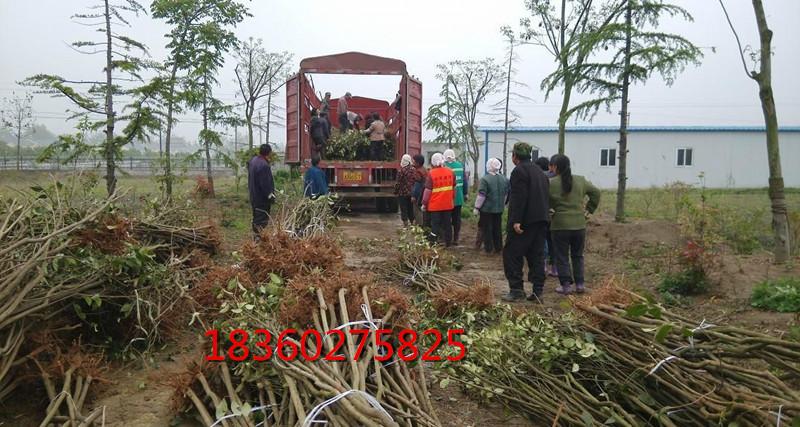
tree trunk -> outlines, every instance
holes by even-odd
[[[171,200],[173,189],[173,176],[171,168],[171,137],[174,118],[174,104],[175,82],[178,66],[177,62],[175,62],[171,71],[169,93],[167,103],[167,124],[164,148],[165,186],[166,195],[168,200]]]
[[[766,136],[769,172],[769,195],[771,203],[772,219],[772,225],[775,241],[774,253],[775,261],[779,263],[787,261],[791,252],[791,247],[788,218],[781,167],[778,125],[777,113],[771,83],[771,42],[773,34],[768,27],[762,2],[761,0],[752,0],[756,17],[760,41],[760,71],[750,76],[759,84],[759,92],[766,128]]]
[[[561,109],[559,115],[558,123],[559,127],[558,132],[558,154],[565,154],[565,137],[567,117],[567,113],[569,109],[572,86],[572,81],[569,78],[565,79],[564,90]]]
[[[270,80],[268,88],[269,92],[268,94],[267,107],[267,112],[266,135],[266,143],[269,144],[270,142],[270,129],[272,113],[272,101],[271,103],[273,93],[272,86],[272,81]]]
[[[512,40],[510,43],[510,49],[508,63],[506,96],[505,103],[504,133],[503,138],[503,147],[502,170],[504,176],[507,172],[507,144],[508,138],[509,116],[510,92],[512,70],[513,52],[514,45]]]
[[[17,133],[16,138],[17,136],[17,155],[16,170],[19,171],[21,170],[21,146],[22,124],[22,114],[18,111],[17,129]]]
[[[109,6],[109,0],[104,1],[105,10],[106,48],[106,92],[105,96],[106,122],[106,142],[105,146],[106,166],[106,176],[107,192],[110,197],[114,193],[116,188],[115,165],[115,143],[114,139],[115,113],[113,109],[113,86],[112,73],[113,62],[112,51],[113,47],[112,43],[111,14]]]
[[[627,157],[627,137],[628,111],[630,76],[631,36],[631,14],[632,10],[631,0],[628,0],[626,6],[626,30],[625,61],[623,75],[622,98],[620,116],[620,137],[618,151],[619,156],[618,171],[618,183],[615,220],[617,222],[624,222],[625,218],[625,196],[627,176],[626,177]]]
[[[448,129],[447,142],[448,140],[448,148],[452,150],[452,140],[453,134],[451,113],[450,106],[449,88],[450,86],[450,76],[447,77],[447,82],[445,95],[446,109]]]
[[[162,134],[162,129],[163,127],[160,123],[159,128],[159,159],[163,158],[163,153]]]
[[[245,112],[246,116],[246,121],[248,133],[248,146],[251,151],[254,147],[254,136],[253,125],[254,103],[254,99],[248,106]]]
[[[206,160],[206,166],[207,178],[209,186],[209,197],[213,198],[215,197],[214,182],[213,177],[210,150],[210,141],[208,137],[208,123],[207,100],[206,95],[204,95],[203,104],[203,124],[204,136],[203,141]]]

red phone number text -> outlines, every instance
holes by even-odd
[[[242,329],[234,329],[227,336],[227,350],[221,350],[219,330],[213,329],[204,334],[211,339],[211,354],[204,357],[209,361],[221,361],[228,360],[240,362],[249,359],[259,362],[268,361],[274,356],[286,361],[292,361],[299,357],[307,361],[314,361],[321,358],[327,361],[346,361],[345,345],[354,345],[353,360],[359,360],[367,347],[371,333],[374,337],[375,352],[374,359],[380,362],[389,361],[395,355],[403,361],[412,361],[420,358],[424,361],[440,361],[445,358],[450,361],[458,361],[465,357],[467,350],[465,346],[458,338],[465,333],[463,329],[448,330],[445,338],[438,329],[427,329],[420,334],[412,329],[404,329],[395,334],[391,329],[352,329],[348,331],[353,343],[348,343],[348,334],[338,329],[328,331],[323,334],[316,330],[310,329],[301,332],[295,329],[287,329],[281,332],[273,344],[273,335],[268,329],[256,329],[252,334]],[[443,357],[435,353],[443,345],[457,350],[457,354]],[[418,343],[422,335],[431,345],[421,349]],[[329,338],[328,351],[324,351],[323,341]],[[251,345],[258,351],[251,351]],[[226,340],[223,334],[222,340]]]

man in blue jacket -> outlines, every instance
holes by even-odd
[[[322,171],[318,166],[321,159],[317,156],[313,156],[311,160],[312,165],[306,172],[304,176],[304,194],[305,196],[313,199],[328,193],[328,187],[327,178],[324,171]]]
[[[253,212],[253,218],[252,227],[257,240],[261,230],[268,224],[271,206],[275,198],[274,191],[274,182],[270,164],[268,159],[272,151],[270,144],[262,144],[259,149],[259,154],[250,159],[248,163],[248,187],[251,205]]]

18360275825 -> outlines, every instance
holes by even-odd
[[[335,329],[323,332],[312,329],[302,330],[286,329],[277,334],[267,329],[256,329],[251,332],[241,329],[234,329],[220,339],[220,331],[216,329],[206,331],[205,336],[210,337],[210,353],[204,357],[209,361],[244,361],[248,359],[258,362],[269,361],[273,356],[285,361],[290,361],[301,358],[307,361],[314,361],[322,358],[327,361],[346,361],[347,357],[344,351],[348,338],[354,339],[355,350],[352,356],[355,361],[363,357],[371,340],[376,350],[370,353],[376,361],[383,362],[391,360],[395,356],[404,361],[440,361],[444,359],[455,361],[461,360],[466,356],[467,348],[459,338],[464,334],[464,329],[452,329],[445,332],[435,329],[428,329],[420,333],[411,329],[394,330],[390,329],[367,329]]]

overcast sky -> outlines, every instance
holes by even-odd
[[[524,0],[408,0],[360,3],[369,7],[347,7],[358,3],[313,0],[299,1],[248,1],[252,15],[235,30],[239,38],[262,38],[270,51],[287,50],[295,55],[294,68],[302,58],[351,51],[358,51],[405,60],[410,73],[423,80],[424,108],[436,101],[441,82],[435,80],[435,65],[453,59],[478,59],[490,56],[503,61],[504,45],[498,29],[505,24],[517,29],[520,18],[525,16]],[[685,35],[706,53],[701,66],[687,69],[670,88],[658,78],[631,90],[631,125],[762,125],[763,121],[755,83],[744,75],[736,47],[717,0],[674,0],[694,14],[695,23],[671,22],[662,28]],[[0,98],[25,90],[14,83],[37,73],[53,73],[72,79],[101,79],[103,57],[77,54],[67,44],[97,36],[90,28],[71,22],[70,15],[83,12],[97,0],[0,0]],[[774,33],[773,85],[781,125],[800,125],[800,0],[765,0],[768,22]],[[538,89],[541,79],[555,67],[551,58],[542,48],[527,46],[519,49],[518,79],[530,86],[525,92],[532,100],[511,105],[521,116],[520,126],[555,126],[559,104],[558,95],[546,101]],[[314,80],[318,91],[331,91],[335,98],[345,91],[391,101],[396,91],[398,79],[351,76],[317,76]],[[124,31],[147,45],[154,59],[164,60],[166,25],[143,15]],[[57,133],[71,132],[75,123],[65,121],[67,102],[39,95],[34,99],[35,119]],[[751,2],[746,0],[725,0],[744,44],[759,44]],[[220,76],[219,97],[228,102],[237,103],[232,62],[228,61]],[[199,115],[184,116],[174,132],[193,141],[199,129]],[[606,125],[618,123],[618,115],[600,113],[591,124]],[[283,129],[273,129],[274,142],[282,143],[285,139]],[[492,125],[491,118],[480,124]]]

